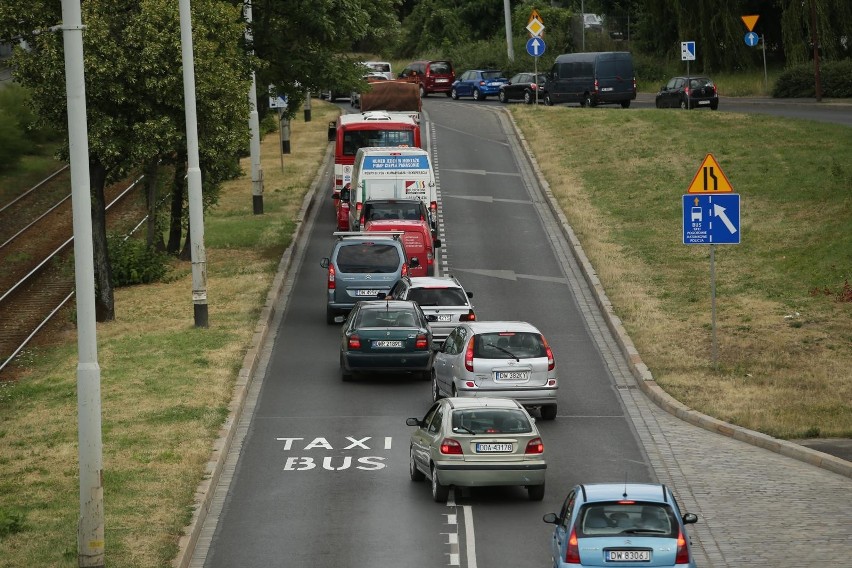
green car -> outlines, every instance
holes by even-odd
[[[407,418],[406,425],[418,427],[411,433],[409,473],[413,482],[430,478],[433,499],[438,502],[447,502],[450,487],[505,486],[523,486],[527,488],[529,500],[542,501],[545,491],[546,462],[543,442],[534,421],[522,405],[513,399],[501,398],[445,398],[434,403],[423,419]]]
[[[432,345],[432,335],[425,316],[417,303],[412,301],[384,300],[358,301],[343,324],[340,351],[340,364],[342,381],[352,381],[354,373],[411,373],[421,380],[430,380],[433,356]]]

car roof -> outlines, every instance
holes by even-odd
[[[429,228],[427,220],[399,219],[382,220],[368,220],[365,226],[367,229],[366,233],[369,233],[371,228],[381,231],[383,230],[406,229],[418,229]]]
[[[462,287],[455,277],[449,276],[442,277],[430,276],[423,277],[408,277],[412,288],[432,288],[447,287],[462,288]]]
[[[685,76],[676,76],[672,78],[679,79],[687,79],[691,80],[698,79],[705,79],[709,81],[710,77],[703,75],[690,75],[689,77]]]
[[[489,408],[497,408],[516,409],[523,408],[517,401],[508,398],[490,397],[478,398],[458,397],[446,398],[449,405],[454,409]]]
[[[357,302],[362,305],[362,309],[382,309],[386,308],[391,309],[398,309],[407,307],[413,309],[415,302],[408,300],[364,300]]]
[[[582,485],[586,503],[627,499],[648,502],[670,503],[667,487],[658,483],[593,483]]]
[[[495,332],[526,332],[541,333],[538,329],[530,323],[518,321],[476,321],[465,324],[469,326],[475,334]]]
[[[377,198],[375,199],[367,199],[364,203],[365,207],[367,204],[386,203],[391,204],[398,203],[419,204],[424,202],[418,198]]]

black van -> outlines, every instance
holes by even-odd
[[[561,103],[578,103],[582,106],[596,106],[602,104],[620,104],[624,108],[628,108],[631,101],[636,99],[636,85],[633,62],[630,52],[591,52],[558,55],[546,81],[545,104],[549,105]]]

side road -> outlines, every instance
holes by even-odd
[[[617,385],[659,479],[675,488],[687,510],[698,513],[700,520],[693,533],[701,566],[740,566],[748,564],[780,566],[811,566],[815,563],[845,560],[852,549],[852,537],[841,519],[849,517],[852,463],[718,421],[691,410],[665,394],[656,384],[613,311],[581,247],[544,181],[522,136],[506,112],[499,113],[515,132],[522,152],[536,174],[546,202],[571,245],[574,258],[602,315],[597,333],[601,344],[612,343],[607,350],[608,365],[623,370],[618,374],[633,379]],[[196,494],[198,506],[182,540],[173,566],[188,566],[219,479],[260,358],[260,349],[269,333],[277,306],[285,306],[289,290],[286,283],[291,260],[303,247],[302,221],[298,225],[291,247],[284,254],[235,386],[229,417],[207,465],[208,478]],[[298,220],[303,221],[319,199],[316,180],[304,201]],[[790,510],[796,510],[796,522],[790,522]],[[807,538],[803,540],[802,527],[807,526]],[[328,166],[329,153],[320,173]]]

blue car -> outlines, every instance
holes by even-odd
[[[500,86],[509,82],[501,70],[470,70],[463,73],[452,85],[450,96],[456,100],[460,97],[471,96],[475,101],[483,100],[490,95],[498,95],[500,90]]]
[[[544,522],[555,525],[551,546],[553,568],[596,566],[695,568],[690,541],[684,525],[697,522],[698,517],[691,513],[682,514],[672,492],[664,485],[656,483],[577,484],[569,493],[559,513],[548,513],[543,518]]]

